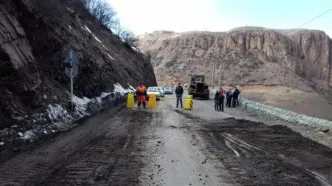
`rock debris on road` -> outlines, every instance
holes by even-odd
[[[289,185],[332,185],[332,150],[298,134],[286,127],[279,125],[269,126],[262,123],[245,120],[236,119],[226,113],[215,113],[212,106],[201,101],[194,101],[199,108],[192,111],[186,111],[174,108],[173,99],[158,102],[158,108],[154,110],[135,109],[129,110],[122,108],[121,113],[111,108],[85,121],[78,127],[68,132],[64,133],[32,150],[23,152],[0,164],[1,185],[146,185],[167,185],[171,186],[196,185]]]

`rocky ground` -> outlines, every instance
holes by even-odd
[[[226,113],[215,112],[211,101],[202,101],[194,100],[194,110],[188,111],[174,108],[174,97],[168,97],[158,103],[158,108],[154,110],[116,108],[110,108],[99,114],[84,121],[80,126],[49,141],[29,151],[23,152],[0,163],[1,185],[146,185],[291,185],[332,185],[332,152],[331,148],[307,138],[285,126],[290,124],[274,125],[270,126],[274,121],[270,120],[267,124],[262,123],[263,118],[249,115],[238,109],[226,109]]]

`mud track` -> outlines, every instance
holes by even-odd
[[[304,137],[288,128],[280,125],[268,126],[264,124],[245,120],[228,119],[216,122],[209,122],[193,116],[179,112],[183,115],[202,124],[205,128],[197,132],[203,139],[208,151],[207,156],[212,155],[222,162],[239,185],[281,185],[296,185],[300,186],[307,185],[332,185],[332,149],[324,146]]]
[[[89,134],[78,140],[77,144],[71,144],[71,141],[65,141],[76,150],[71,152],[67,149],[60,147],[55,147],[60,145],[52,144],[45,149],[41,149],[16,157],[11,161],[6,162],[0,169],[1,177],[0,185],[111,185],[137,185],[139,181],[138,178],[141,173],[141,169],[144,165],[141,152],[145,150],[144,148],[146,139],[144,136],[146,129],[150,124],[154,113],[143,110],[139,111],[125,111],[113,120],[107,120],[103,123],[94,123],[96,128],[103,127],[94,134]],[[50,154],[55,150],[60,151],[52,158]],[[84,143],[84,138],[89,138],[88,142]],[[61,151],[67,155],[61,157]],[[27,157],[29,153],[31,156]],[[57,143],[61,140],[60,138]]]
[[[194,111],[187,111],[175,109],[166,102],[161,102],[156,110],[135,109],[131,110],[107,110],[100,114],[89,119],[76,128],[47,142],[34,150],[23,152],[5,162],[0,162],[0,185],[57,185],[61,186],[72,185],[161,185],[176,186],[189,185],[193,186],[210,185],[231,186],[235,185],[270,186],[302,186],[307,185],[314,186],[318,185],[327,186],[332,185],[332,149],[319,144],[304,137],[286,127],[278,125],[270,126],[260,123],[244,120],[238,120],[222,116],[219,120],[216,112],[214,119],[208,120],[202,116],[198,117]]]
[[[73,154],[50,174],[40,185],[109,185],[110,182],[113,185],[135,185],[139,183],[138,178],[140,174],[140,169],[144,166],[142,160],[140,153],[144,144],[141,138],[141,134],[144,134],[143,130],[146,124],[150,124],[152,117],[152,113],[140,111],[129,113],[130,117],[126,118],[116,131],[109,131],[103,135],[94,139],[86,146]]]

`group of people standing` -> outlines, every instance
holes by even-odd
[[[226,97],[226,107],[235,107],[239,105],[239,101],[238,99],[240,92],[238,88],[236,87],[232,88],[230,88],[226,93],[221,87],[220,89],[216,91],[214,101],[215,99],[215,110],[218,111],[224,111],[224,101]]]

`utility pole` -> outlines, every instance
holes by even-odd
[[[212,88],[214,88],[214,82],[215,68],[215,60],[213,60],[212,74]]]
[[[73,91],[73,69],[74,68],[70,68],[70,74],[71,90],[71,102],[72,110],[74,109],[73,96],[74,96]],[[72,67],[73,65],[73,57],[72,57],[73,55],[71,49],[69,53],[70,61],[70,66]]]
[[[219,83],[219,87],[221,87],[221,83],[222,77],[223,74],[221,74],[225,72],[223,70],[222,72],[222,67],[223,61],[220,61],[220,68],[219,66],[220,72]]]

